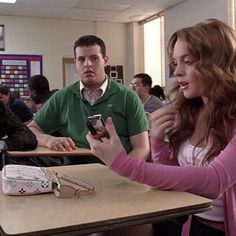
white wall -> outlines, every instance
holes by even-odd
[[[118,23],[93,22],[79,21],[61,20],[25,17],[0,16],[0,20],[1,24],[5,25],[5,52],[0,52],[3,54],[32,54],[43,55],[43,73],[49,80],[51,89],[56,88],[62,88],[63,84],[62,73],[62,57],[73,57],[73,47],[74,41],[78,39],[81,36],[87,34],[94,34],[102,37],[106,44],[109,58],[109,64],[115,65],[117,64],[124,65],[124,77],[127,78],[127,70],[126,66],[127,62],[127,42],[126,38],[127,32],[127,25]]]
[[[136,23],[131,23],[127,24],[83,21],[60,20],[25,17],[0,16],[0,23],[5,25],[5,39],[6,54],[36,54],[43,55],[43,70],[44,74],[49,80],[51,88],[62,88],[63,84],[62,77],[62,57],[73,57],[73,43],[79,37],[86,34],[95,34],[103,38],[106,44],[109,58],[109,64],[114,65],[124,65],[124,79],[127,84],[134,74],[142,72],[144,68],[143,64],[143,26]],[[192,25],[207,18],[214,17],[222,20],[228,22],[227,4],[227,0],[186,0],[180,4],[164,12],[165,42],[165,49],[168,40],[172,33],[178,29],[187,26]],[[168,63],[166,60],[166,86],[168,90],[172,81],[168,78]]]
[[[164,17],[165,39],[165,48],[170,37],[175,31],[179,29],[184,27],[193,25],[205,19],[212,18],[217,18],[227,23],[228,23],[228,9],[227,0],[188,0],[164,12]],[[167,59],[165,65],[166,69],[166,85],[167,91],[170,87],[173,80],[168,78],[169,71],[168,70],[168,62]]]
[[[144,38],[143,25],[139,25],[138,23],[129,23],[127,32],[128,32],[127,36],[128,46],[127,52],[127,56],[128,62],[127,60],[128,73],[127,73],[129,77],[127,78],[126,82],[128,83],[133,79],[133,75],[140,73],[144,71]]]

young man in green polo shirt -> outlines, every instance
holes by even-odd
[[[104,71],[108,61],[106,53],[106,48],[103,40],[93,35],[86,35],[78,39],[74,45],[74,52],[77,72],[81,80],[60,90],[47,101],[42,108],[36,115],[33,121],[29,124],[29,128],[34,132],[38,140],[39,145],[47,147],[54,150],[73,150],[76,146],[86,148],[90,148],[86,138],[88,130],[85,124],[88,116],[92,116],[100,113],[105,121],[107,117],[111,117],[114,123],[118,134],[127,152],[136,157],[142,159],[148,159],[150,149],[148,137],[148,122],[141,102],[138,96],[131,89],[108,78]],[[98,158],[87,157],[82,158],[70,158],[68,164],[99,162]],[[49,134],[59,128],[64,137],[55,137]]]

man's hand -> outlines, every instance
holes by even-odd
[[[46,147],[53,150],[60,151],[71,151],[75,149],[77,149],[76,148],[75,144],[71,138],[67,137],[56,137],[51,135],[45,134],[45,132],[39,127],[35,121],[31,121],[28,125],[28,126],[34,134],[35,134],[38,141],[38,145],[44,147]]]
[[[47,143],[47,147],[50,149],[58,151],[71,151],[76,149],[76,148],[75,144],[71,138],[67,137],[56,137],[52,136],[48,139]]]

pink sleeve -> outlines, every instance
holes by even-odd
[[[151,136],[150,139],[151,149],[151,153],[152,159],[154,163],[164,164],[173,165],[178,165],[177,161],[170,158],[170,151],[168,145],[164,140],[158,139],[155,138]]]
[[[236,136],[234,136],[230,143],[227,146],[207,167],[197,167],[189,166],[185,167],[164,165],[155,163],[148,163],[142,160],[131,158],[124,152],[122,152],[115,158],[110,167],[113,170],[119,174],[135,181],[146,184],[158,189],[165,190],[171,190],[186,191],[214,199],[218,197],[222,193],[236,182],[236,173],[235,169],[236,165]]]

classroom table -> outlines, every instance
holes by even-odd
[[[100,231],[155,222],[172,218],[206,211],[211,209],[211,200],[192,194],[186,192],[168,191],[161,191],[153,190],[148,186],[131,181],[114,173],[106,166],[99,164],[88,164],[84,165],[78,165],[55,167],[50,168],[81,180],[95,187],[95,193],[88,196],[84,196],[79,198],[58,198],[52,193],[28,196],[7,196],[0,192],[0,210],[1,214],[0,221],[1,231],[2,235],[25,235],[29,236],[50,235],[58,235],[63,236],[87,234]]]
[[[6,155],[9,157],[42,157],[55,156],[59,157],[60,156],[90,156],[92,155],[91,150],[85,148],[81,148],[77,147],[75,150],[69,151],[56,151],[43,147],[38,146],[37,149],[28,151],[6,151]]]
[[[44,147],[38,146],[35,150],[25,151],[7,151],[2,153],[1,161],[0,164],[1,168],[6,164],[8,163],[8,159],[11,158],[22,158],[29,157],[27,158],[36,157],[66,157],[71,157],[69,156],[77,157],[92,156],[91,150],[84,148],[76,147],[76,149],[71,151],[57,151]]]

